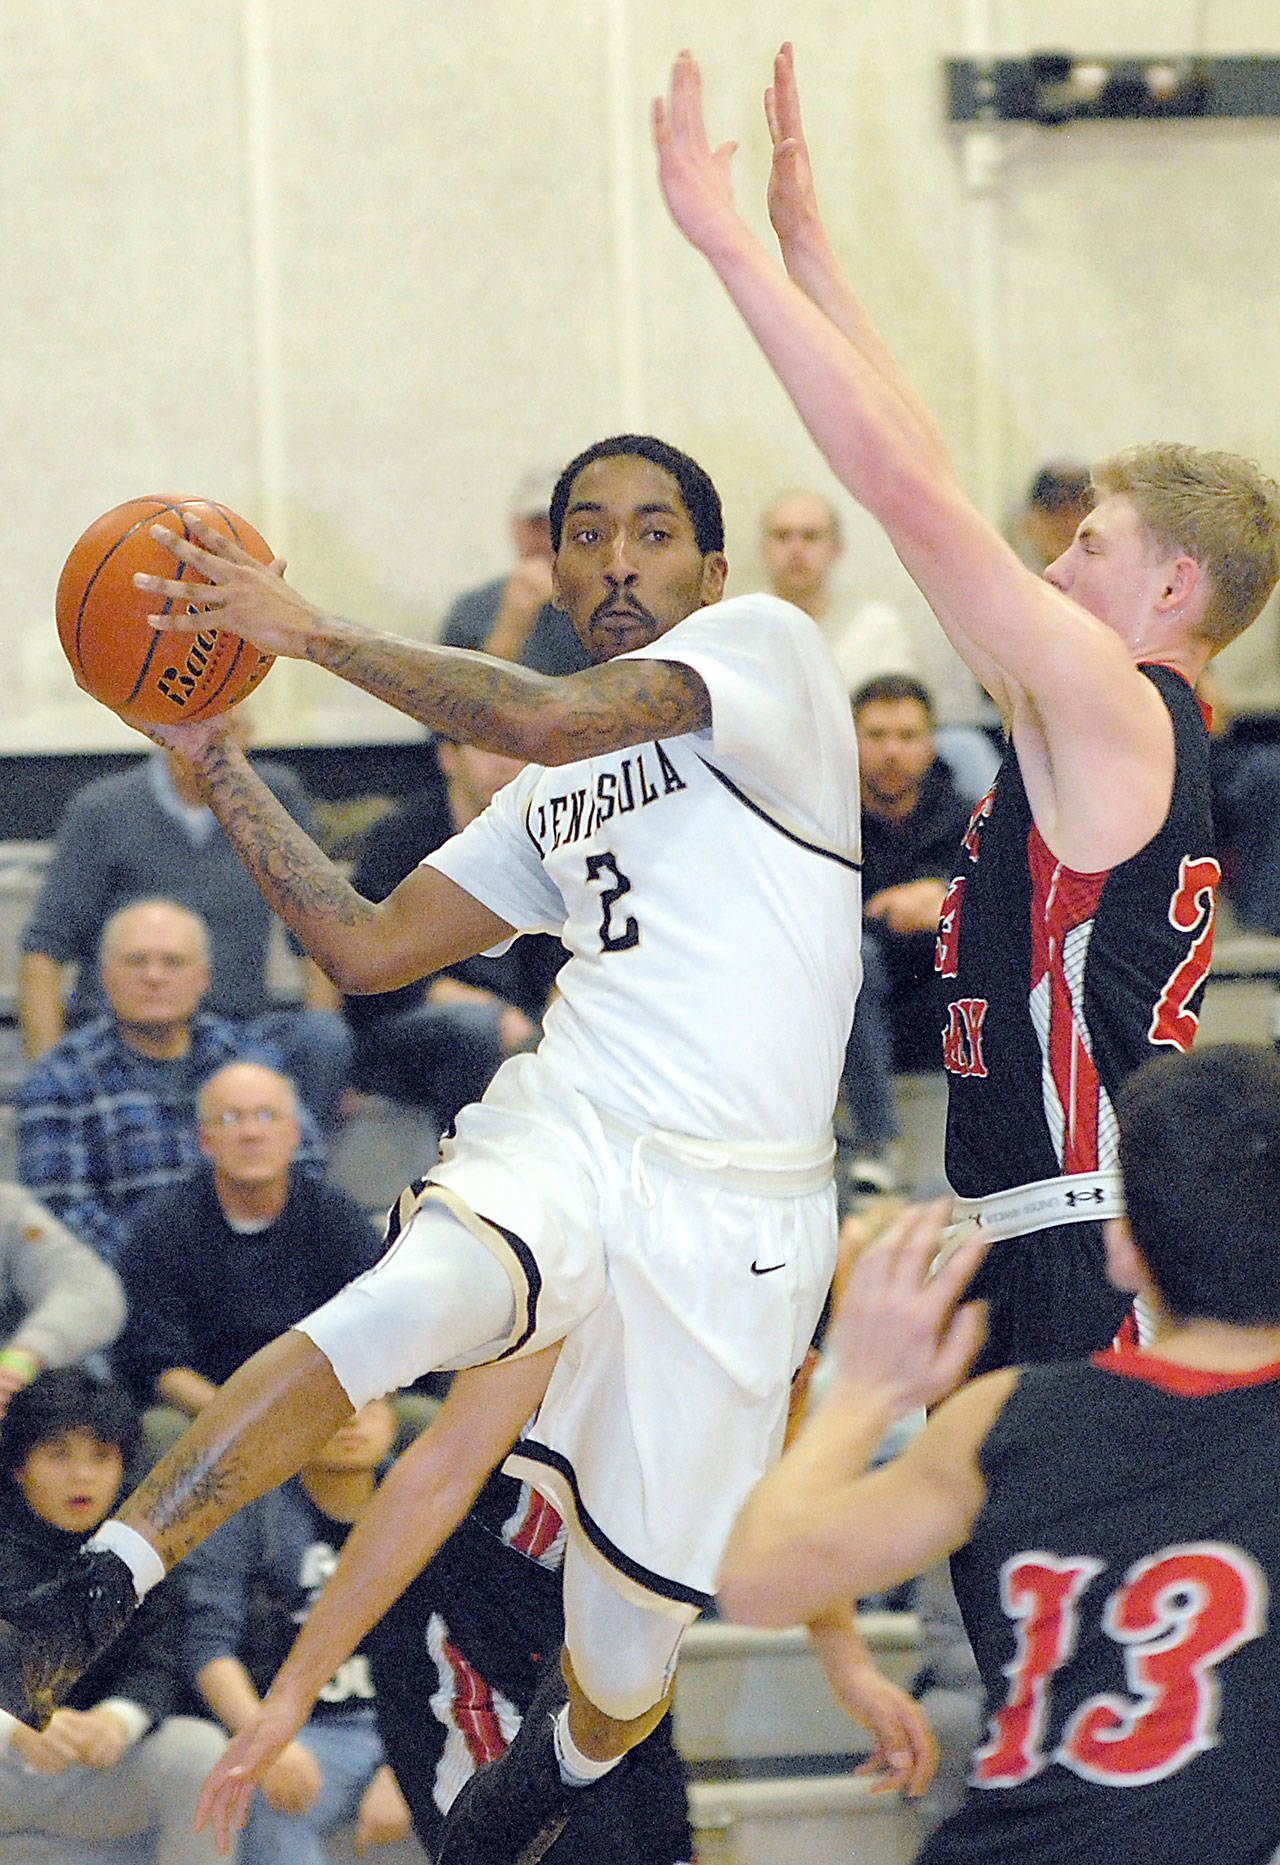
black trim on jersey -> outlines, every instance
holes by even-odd
[[[541,1274],[530,1246],[515,1233],[476,1212],[475,1216],[488,1228],[502,1236],[521,1266],[527,1287],[526,1324],[520,1336],[496,1358],[495,1362],[509,1357],[523,1347],[537,1327],[537,1310],[542,1284]],[[438,1184],[429,1176],[413,1183],[407,1190],[419,1198]],[[389,1219],[388,1243],[395,1241],[389,1227],[394,1221],[397,1236],[401,1227],[398,1205],[393,1207]],[[450,1191],[450,1187],[440,1186],[440,1191]]]
[[[807,839],[788,827],[771,814],[767,809],[744,792],[725,774],[698,752],[699,758],[711,775],[732,795],[755,815],[793,843],[854,872],[861,873],[862,863],[831,848]]]
[[[696,1607],[701,1611],[708,1610],[714,1602],[714,1595],[691,1588],[653,1571],[624,1553],[612,1542],[584,1507],[573,1466],[564,1455],[525,1436],[517,1440],[509,1454],[536,1463],[540,1463],[555,1471],[564,1481],[572,1494],[577,1526],[604,1559],[626,1577],[656,1595]]]
[[[384,1240],[384,1252],[389,1251],[399,1238],[405,1222],[406,1200],[410,1211],[416,1211],[423,1195],[432,1182],[426,1176],[411,1180],[388,1210]]]
[[[537,1310],[542,1284],[541,1274],[530,1246],[514,1232],[477,1213],[481,1220],[503,1237],[523,1268],[527,1286],[526,1327],[517,1340],[496,1358],[500,1361],[516,1353],[530,1338],[537,1326]]]

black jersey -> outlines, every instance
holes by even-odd
[[[1133,1350],[1087,1362],[1026,1369],[979,1451],[988,1494],[968,1544],[952,1560],[956,1593],[983,1679],[987,1718],[963,1806],[920,1853],[921,1865],[1170,1865],[1170,1861],[1262,1865],[1280,1856],[1280,1748],[1274,1725],[1280,1641],[1272,1627],[1272,1597],[1280,1587],[1280,1506],[1275,1479],[1280,1442],[1280,1365],[1231,1377],[1188,1369]]]
[[[1194,692],[1180,675],[1160,665],[1141,667],[1172,714],[1176,773],[1166,821],[1141,851],[1111,869],[1083,874],[1054,859],[1035,825],[1015,753],[1009,752],[962,839],[960,865],[942,908],[936,956],[948,1091],[946,1166],[951,1187],[963,1197],[976,1197],[1061,1174],[1114,1168],[1118,1159],[1113,1096],[1132,1070],[1157,1052],[1190,1048],[1211,955],[1218,869],[1210,807],[1207,728]],[[1127,1308],[1106,1284],[1098,1228],[1080,1224],[997,1245],[982,1269],[974,1290],[994,1301],[982,1367],[1070,1356],[1106,1344]]]

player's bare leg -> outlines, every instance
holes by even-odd
[[[145,1537],[168,1569],[246,1503],[293,1475],[338,1429],[355,1409],[323,1353],[302,1333],[292,1329],[264,1347],[235,1372],[116,1513],[118,1519]]]

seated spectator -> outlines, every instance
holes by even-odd
[[[145,1198],[187,1176],[198,1161],[195,1108],[197,1089],[214,1070],[246,1053],[242,1035],[233,1025],[198,1008],[208,985],[208,945],[200,917],[172,901],[136,902],[113,915],[104,929],[99,969],[109,1011],[66,1035],[24,1074],[16,1094],[17,1177],[76,1235],[113,1267],[118,1259],[131,1217]],[[320,1169],[319,1147],[312,1127],[299,1157],[313,1172]]]
[[[771,593],[794,604],[812,617],[825,637],[850,692],[875,675],[886,671],[913,671],[916,661],[905,625],[888,602],[856,598],[840,587],[835,573],[843,548],[837,512],[828,500],[814,491],[798,490],[782,493],[765,509],[761,521],[761,553]]]
[[[546,935],[525,935],[498,958],[475,957],[433,977],[390,992],[345,999],[345,1011],[357,1038],[353,1078],[358,1086],[430,1110],[439,1130],[447,1130],[461,1106],[479,1098],[503,1058],[535,1042],[537,1026],[565,951],[559,941]],[[380,902],[429,854],[480,814],[495,793],[522,769],[518,760],[436,738],[431,749],[437,778],[373,825],[357,854],[351,882],[364,897]]]
[[[292,1480],[250,1503],[187,1557],[179,1571],[188,1609],[186,1657],[187,1675],[216,1716],[233,1734],[251,1719],[294,1635],[334,1567],[347,1534],[374,1494],[378,1469],[389,1456],[397,1425],[390,1401],[379,1398],[359,1410]],[[239,1843],[238,1865],[309,1865],[324,1858],[319,1838],[355,1819],[357,1850],[405,1836],[410,1825],[408,1809],[383,1754],[367,1653],[357,1646],[322,1691],[308,1720],[266,1773]]]
[[[106,1264],[18,1185],[0,1182],[0,1417],[14,1394],[45,1369],[66,1366],[112,1344],[125,1319],[125,1298],[119,1279]]]
[[[780,496],[764,511],[761,528],[761,552],[771,593],[798,606],[818,624],[851,694],[872,679],[886,673],[914,673],[917,660],[904,623],[888,602],[855,598],[838,583],[837,567],[843,548],[836,510],[827,499],[812,491],[791,491]],[[999,760],[989,733],[976,724],[953,724],[937,730],[937,752],[950,765],[956,785],[971,803],[983,795],[994,778]],[[995,719],[988,700],[974,689],[975,714]]]
[[[157,751],[133,769],[89,783],[70,801],[59,828],[54,855],[24,934],[19,979],[19,1014],[28,1058],[41,1057],[64,1033],[102,1014],[107,1005],[95,965],[104,926],[118,909],[140,898],[166,897],[201,916],[210,942],[206,1010],[235,1025],[245,1047],[267,1043],[277,1051],[324,1134],[332,1131],[347,1078],[351,1045],[335,989],[309,958],[301,958],[304,998],[302,1006],[273,1005],[267,979],[273,917],[211,812],[197,794],[186,766],[178,756]],[[310,803],[293,774],[281,764],[259,764],[259,770],[290,814],[314,834]],[[64,1006],[61,968],[72,961],[79,967],[74,989]]]
[[[553,676],[580,672],[591,664],[567,614],[552,603],[552,547],[549,514],[550,500],[557,476],[556,471],[534,471],[526,474],[515,491],[509,513],[509,529],[516,560],[509,572],[459,596],[445,615],[439,640],[445,645],[483,651]]]
[[[936,751],[932,701],[926,687],[909,675],[885,675],[863,684],[852,700],[858,736],[862,808],[863,977],[846,1054],[837,1124],[839,1186],[844,1211],[864,1196],[895,1189],[893,1154],[899,1131],[891,1075],[941,1067],[940,1022],[934,1006],[933,959],[938,915],[969,818],[970,805],[955,784],[950,766]]]
[[[194,1417],[242,1362],[376,1261],[382,1247],[372,1221],[347,1193],[294,1168],[301,1135],[293,1085],[281,1073],[256,1062],[231,1062],[210,1075],[196,1098],[201,1167],[145,1203],[133,1216],[119,1261],[128,1301],[128,1321],[114,1354],[117,1372],[143,1406],[161,1403]]]
[[[34,1835],[89,1844],[147,1834],[154,1842],[157,1865],[215,1865],[218,1855],[211,1835],[192,1832],[201,1781],[222,1750],[224,1739],[210,1722],[175,1714],[182,1692],[179,1661],[181,1596],[172,1584],[155,1589],[116,1643],[86,1671],[42,1734],[4,1714],[0,1730],[0,1865],[26,1865]],[[0,1586],[25,1588],[58,1571],[87,1532],[107,1516],[140,1445],[139,1421],[124,1395],[81,1369],[63,1368],[44,1372],[11,1399],[0,1428]]]
[[[960,840],[968,825],[969,808],[955,788],[946,765],[935,755],[932,699],[925,687],[907,676],[887,676],[864,685],[852,700],[859,748],[862,807],[863,900],[865,936],[880,954],[887,981],[886,1003],[895,1072],[941,1067],[940,1023],[933,1002],[933,956],[939,912],[957,862]]]

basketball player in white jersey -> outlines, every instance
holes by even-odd
[[[720,602],[726,573],[719,499],[700,467],[660,441],[627,435],[592,447],[565,470],[552,503],[556,594],[598,665],[558,680],[475,654],[396,641],[316,610],[278,577],[203,531],[171,548],[211,585],[146,578],[157,599],[176,594],[268,651],[313,660],[462,741],[535,761],[482,814],[377,906],[362,899],[274,802],[218,723],[167,730],[267,898],[345,992],[387,989],[533,929],[558,933],[570,951],[539,1050],[504,1064],[481,1102],[463,1112],[438,1166],[400,1201],[383,1262],[241,1370],[84,1557],[85,1594],[119,1592],[119,1609],[244,1501],[287,1476],[364,1399],[423,1374],[562,1348],[534,1426],[511,1465],[547,1494],[571,1527],[564,1577],[568,1682],[503,1759],[464,1792],[446,1830],[443,1865],[538,1857],[563,1822],[576,1785],[597,1779],[664,1714],[681,1632],[711,1597],[716,1560],[738,1505],[781,1446],[789,1384],[812,1335],[834,1266],[831,1112],[858,981],[858,784],[852,719],[835,665],[801,612],[765,595]],[[64,1599],[46,1676],[67,1666],[66,1627],[88,1610]]]

